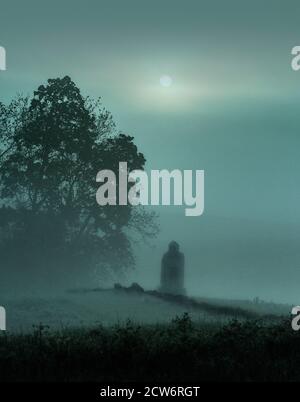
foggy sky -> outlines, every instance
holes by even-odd
[[[102,97],[103,103],[113,114],[119,129],[134,136],[139,147],[147,159],[147,169],[205,169],[205,214],[201,217],[185,217],[183,207],[159,207],[161,231],[153,250],[145,246],[137,248],[138,266],[132,277],[147,287],[158,286],[160,257],[170,240],[177,239],[186,255],[187,288],[190,293],[216,297],[251,298],[258,296],[266,300],[300,302],[298,287],[300,283],[299,244],[300,224],[299,201],[300,143],[299,132],[300,73],[293,72],[290,66],[292,46],[299,45],[299,20],[300,5],[298,1],[155,1],[52,1],[48,3],[31,0],[24,2],[2,0],[0,6],[0,43],[7,51],[7,71],[0,74],[0,101],[9,101],[17,92],[30,93],[48,78],[69,75],[85,94]],[[169,74],[175,82],[168,92],[159,86],[159,77]]]

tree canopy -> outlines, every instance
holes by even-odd
[[[8,105],[0,104],[0,194],[1,198],[0,221],[0,245],[8,265],[12,267],[20,262],[14,255],[22,258],[22,266],[48,270],[59,269],[84,270],[97,268],[122,272],[135,265],[131,237],[135,231],[145,238],[156,236],[157,228],[154,215],[139,207],[125,206],[99,206],[95,200],[97,185],[95,180],[97,172],[102,169],[110,169],[118,173],[119,161],[127,161],[128,170],[144,169],[146,159],[134,143],[134,138],[117,131],[112,116],[102,105],[100,99],[95,100],[82,95],[79,89],[67,75],[63,78],[49,79],[46,85],[40,85],[31,98],[19,96]]]

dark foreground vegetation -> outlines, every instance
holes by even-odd
[[[288,320],[266,325],[263,321],[232,322],[224,327],[209,325],[204,326],[192,322],[188,313],[166,325],[148,326],[140,326],[131,322],[108,328],[99,326],[91,329],[66,329],[59,332],[53,332],[41,325],[35,328],[31,334],[1,334],[0,339],[0,381],[182,381],[293,381],[300,380],[300,335],[292,330]]]

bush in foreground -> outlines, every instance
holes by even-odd
[[[88,329],[66,329],[59,332],[53,332],[41,325],[35,328],[32,334],[5,334],[0,337],[0,377],[1,381],[157,381],[291,381],[300,380],[299,368],[300,358],[300,336],[291,329],[290,322],[284,321],[278,324],[266,325],[263,321],[233,322],[223,327],[207,326],[193,323],[187,313],[167,325],[141,326],[129,321],[125,324],[107,328],[100,326]]]

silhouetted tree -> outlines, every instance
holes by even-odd
[[[129,234],[134,230],[146,237],[155,236],[157,229],[153,215],[140,208],[127,206],[99,206],[95,199],[97,184],[95,180],[97,172],[101,169],[110,169],[117,173],[119,161],[127,161],[129,170],[136,169],[143,169],[145,162],[144,155],[139,152],[131,137],[117,132],[111,114],[101,106],[100,100],[93,100],[88,97],[83,97],[78,88],[69,77],[49,79],[47,85],[41,85],[31,99],[19,97],[8,106],[0,104],[0,191],[2,202],[0,217],[1,234],[3,253],[6,249],[8,260],[13,248],[15,254],[22,255],[22,265],[41,268],[41,263],[46,270],[68,266],[84,268],[100,266],[121,271],[135,264]]]

